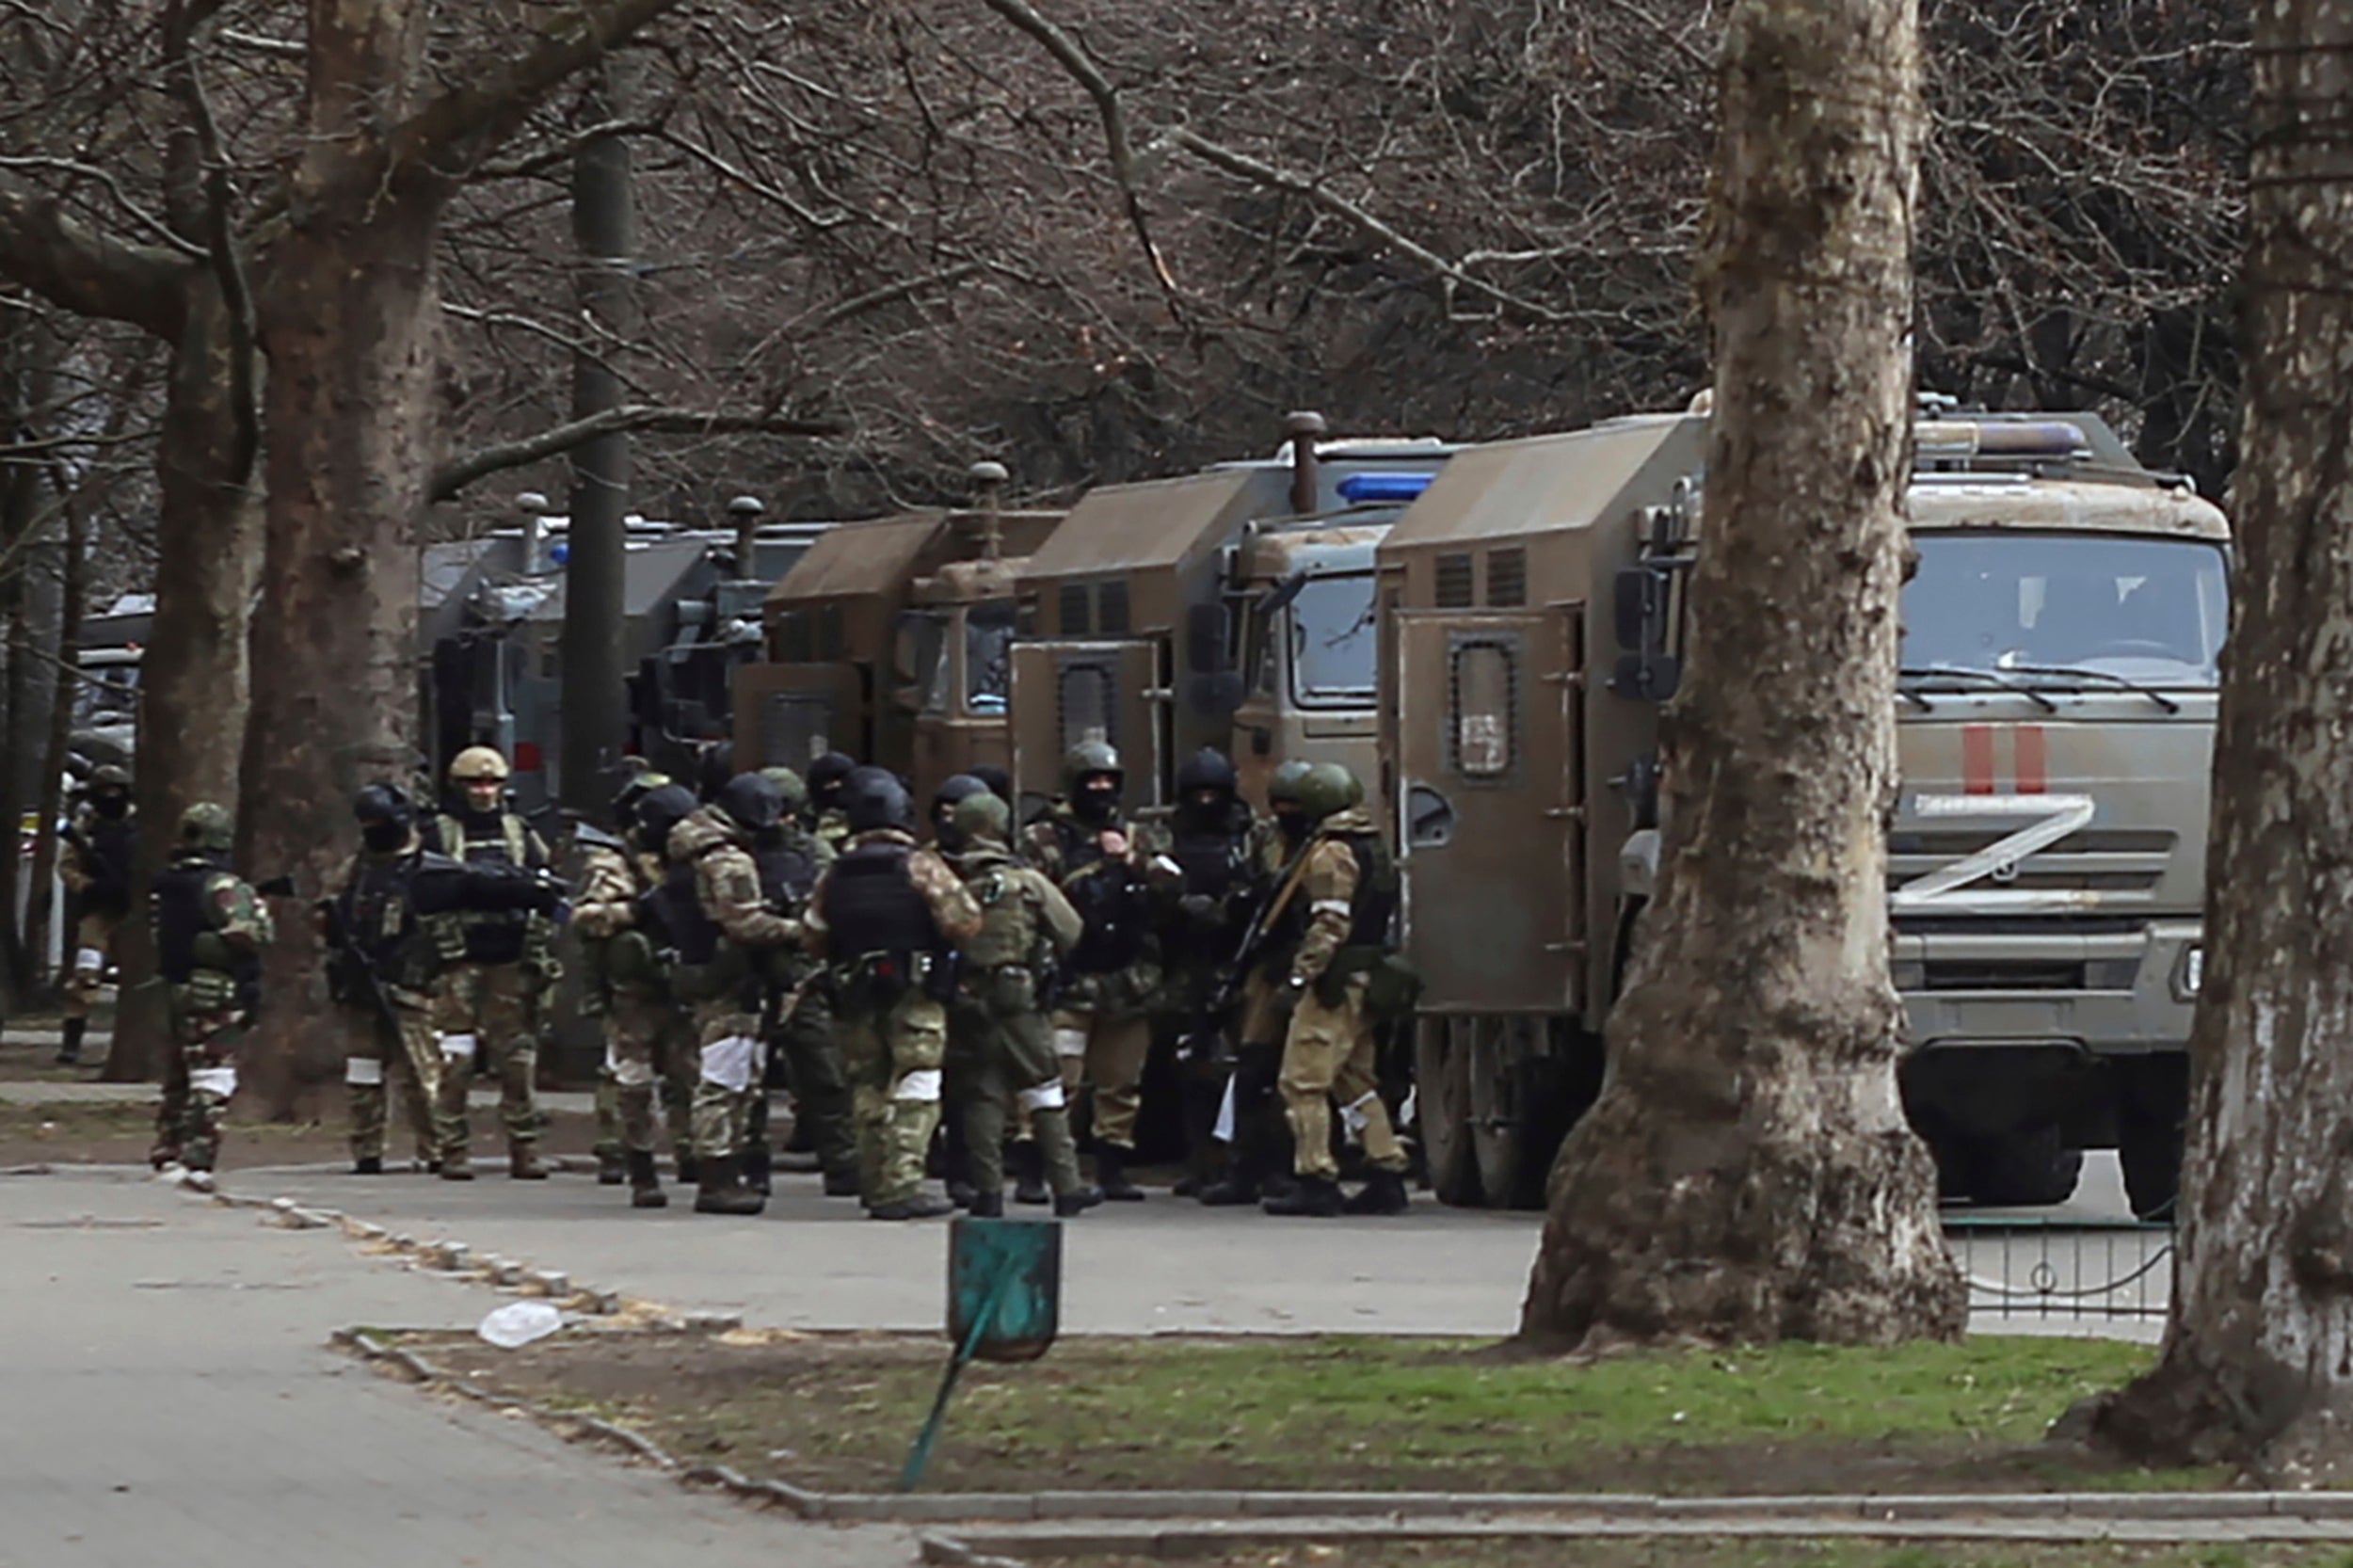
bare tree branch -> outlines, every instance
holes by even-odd
[[[185,317],[185,282],[197,264],[169,250],[114,240],[92,232],[61,212],[58,199],[0,173],[0,274],[63,309],[86,315],[131,323],[168,340],[177,338]]]
[[[256,389],[256,337],[253,307],[243,255],[233,231],[233,199],[227,162],[215,117],[192,56],[193,34],[205,16],[217,11],[223,0],[168,0],[163,24],[167,82],[187,117],[200,165],[204,232],[212,272],[219,291],[227,321],[229,386],[227,390],[235,444],[218,477],[226,484],[241,487],[250,478],[261,442]]]
[[[770,414],[746,415],[702,412],[640,405],[626,405],[520,440],[486,446],[444,465],[433,474],[427,485],[427,501],[434,504],[453,499],[468,486],[492,473],[558,456],[600,436],[628,432],[682,435],[760,433],[818,438],[841,434],[843,427],[833,423],[786,418]]]

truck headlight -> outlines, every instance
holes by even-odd
[[[2202,944],[2193,944],[2185,949],[2175,968],[2171,988],[2175,1000],[2185,1003],[2193,1003],[2199,995],[2202,982]]]

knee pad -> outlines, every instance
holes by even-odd
[[[452,1061],[472,1061],[476,1052],[477,1039],[472,1032],[440,1034],[440,1048],[443,1056]]]
[[[655,1080],[655,1074],[650,1063],[640,1060],[625,1060],[613,1063],[614,1080],[618,1087],[630,1089],[651,1087]]]
[[[1033,1112],[1066,1109],[1066,1096],[1059,1080],[1019,1090],[1016,1098],[1022,1112]]]
[[[350,1086],[381,1086],[385,1080],[384,1063],[376,1058],[353,1056],[344,1060],[344,1082]]]
[[[192,1093],[209,1096],[224,1101],[233,1096],[237,1084],[237,1071],[234,1064],[223,1064],[192,1069],[189,1074],[189,1087]]]
[[[892,1087],[891,1098],[894,1102],[912,1104],[936,1103],[941,1099],[944,1074],[938,1069],[919,1069],[902,1074]]]
[[[701,1047],[700,1068],[702,1080],[732,1092],[743,1092],[751,1086],[758,1065],[759,1042],[754,1036],[736,1034],[722,1037]]]

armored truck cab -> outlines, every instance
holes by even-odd
[[[920,800],[954,772],[1007,758],[1008,653],[1014,623],[1013,584],[1019,558],[1044,542],[1063,519],[1059,512],[983,509],[924,512],[831,528],[768,595],[764,611],[767,661],[739,670],[734,686],[734,739],[739,765],[806,767],[814,757],[833,748],[907,776]]]
[[[1015,649],[1015,776],[1024,805],[1032,808],[1059,791],[1059,759],[1090,736],[1110,741],[1126,763],[1128,809],[1146,812],[1174,803],[1176,770],[1203,745],[1231,753],[1254,799],[1275,762],[1301,750],[1369,764],[1372,689],[1371,545],[1436,472],[1450,449],[1431,439],[1322,440],[1320,418],[1294,415],[1291,444],[1272,459],[1228,464],[1176,479],[1097,488],[1080,501],[1064,527],[1021,567],[1018,587],[1023,631]]]
[[[1937,1153],[1947,1192],[1991,1203],[2058,1202],[2072,1187],[2083,1146],[2119,1145],[2137,1211],[2169,1202],[2178,1169],[2188,1005],[2195,984],[2215,661],[2225,616],[2222,515],[2179,484],[2143,472],[2097,419],[1981,415],[1923,422],[1910,511],[1920,572],[1906,589],[1900,809],[1890,837],[1892,958],[1912,1030],[1903,1080],[1908,1110]],[[1405,873],[1407,950],[1428,983],[1416,1032],[1417,1108],[1433,1182],[1450,1203],[1536,1204],[1559,1140],[1600,1086],[1602,1031],[1658,859],[1657,725],[1679,680],[1686,568],[1696,556],[1707,431],[1703,415],[1617,420],[1593,429],[1465,450],[1383,541],[1382,759]]]

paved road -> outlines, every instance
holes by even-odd
[[[808,1526],[682,1491],[665,1478],[554,1440],[529,1424],[440,1403],[324,1348],[340,1325],[470,1325],[496,1297],[359,1256],[336,1232],[267,1229],[251,1211],[221,1208],[135,1178],[79,1175],[0,1180],[0,1238],[7,1275],[0,1313],[0,1568],[253,1568],[275,1563],[333,1563],[351,1568],[561,1562],[568,1568],[632,1568],[674,1560],[722,1568],[892,1568],[913,1561],[912,1537],[897,1529]]]

